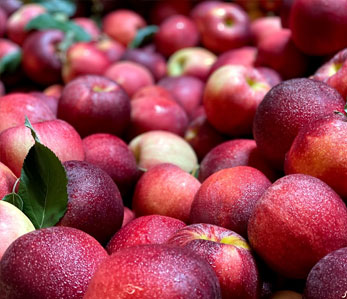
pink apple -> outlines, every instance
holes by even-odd
[[[200,28],[204,27],[203,26],[201,23],[204,17],[209,10],[215,6],[216,6],[220,5],[221,1],[212,1],[208,0],[206,1],[202,1],[198,3],[192,8],[190,12],[190,16],[197,25],[200,32]]]
[[[92,40],[97,40],[99,37],[101,33],[100,30],[97,25],[92,19],[85,17],[76,17],[78,18],[73,18],[72,21],[74,22],[87,32],[90,36]]]
[[[34,92],[30,92],[29,94],[37,98],[43,102],[44,104],[48,106],[55,117],[57,116],[58,102],[59,98],[56,97],[56,96],[45,94],[44,92],[32,91]]]
[[[17,179],[17,178],[9,168],[4,164],[0,162],[0,200],[6,195],[12,192]]]
[[[256,67],[256,68],[263,76],[269,84],[272,87],[282,82],[282,78],[280,74],[278,72],[271,68],[265,67]]]
[[[129,223],[136,218],[135,213],[129,208],[125,206],[124,207],[124,214],[123,218],[122,227],[126,226]]]
[[[165,88],[158,85],[148,85],[150,86],[146,86],[140,89],[135,93],[131,99],[132,100],[141,99],[139,98],[146,97],[157,97],[169,99],[173,101],[175,101],[172,94],[166,89]]]
[[[123,55],[125,51],[125,46],[124,46],[119,42],[107,37],[102,37],[97,41],[95,42],[95,46],[102,52],[106,55],[108,59],[111,64],[120,60]]]
[[[265,37],[270,35],[282,29],[281,21],[280,17],[276,16],[268,16],[264,17],[258,18],[253,21],[252,22],[250,26],[251,34],[253,42],[255,45],[259,45],[259,44]]]

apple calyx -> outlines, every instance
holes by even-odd
[[[238,248],[242,248],[248,250],[250,250],[250,246],[247,244],[248,243],[237,236],[231,235],[230,235],[218,237],[216,235],[212,235],[200,234],[196,233],[195,235],[196,239],[209,241],[217,243],[227,244],[228,245],[232,245]]]
[[[92,89],[95,92],[110,92],[115,90],[115,86],[108,86],[94,85]]]

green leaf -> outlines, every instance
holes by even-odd
[[[345,107],[344,105],[344,110],[347,116],[347,101]]]
[[[150,26],[145,27],[138,30],[137,34],[133,41],[129,44],[129,48],[137,48],[141,46],[144,42],[152,38],[154,35],[158,30],[158,26],[154,25],[150,25]]]
[[[46,8],[46,10],[50,13],[62,13],[68,16],[73,16],[76,10],[76,6],[75,1],[71,0],[25,0],[25,3],[36,3],[41,5]]]
[[[23,201],[21,197],[18,194],[14,193],[10,193],[6,195],[5,195],[3,199],[2,200],[12,204],[22,211],[23,211]]]
[[[22,56],[22,54],[20,50],[16,51],[4,56],[0,61],[0,74],[7,72],[9,72],[10,73],[15,71],[19,66],[21,62]]]
[[[35,141],[36,142],[40,143],[39,137],[38,136],[36,132],[32,126],[28,118],[27,117],[26,115],[25,117],[25,126],[31,130],[31,134]]]
[[[31,133],[35,140],[35,144],[31,148],[24,161],[20,179],[18,194],[23,199],[23,211],[33,223],[36,229],[54,226],[66,212],[68,199],[67,190],[67,178],[65,170],[62,164],[55,154],[48,148],[39,142],[35,131],[28,120],[26,120],[26,126],[31,129]]]

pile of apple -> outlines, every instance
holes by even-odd
[[[69,299],[138,298],[142,299],[211,298],[343,299],[347,297],[347,0],[263,0],[207,1],[190,0],[128,1],[0,0],[0,299]]]

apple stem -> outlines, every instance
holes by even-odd
[[[12,189],[12,193],[17,193],[15,191],[18,184],[20,180],[20,178],[17,178],[14,184]]]

